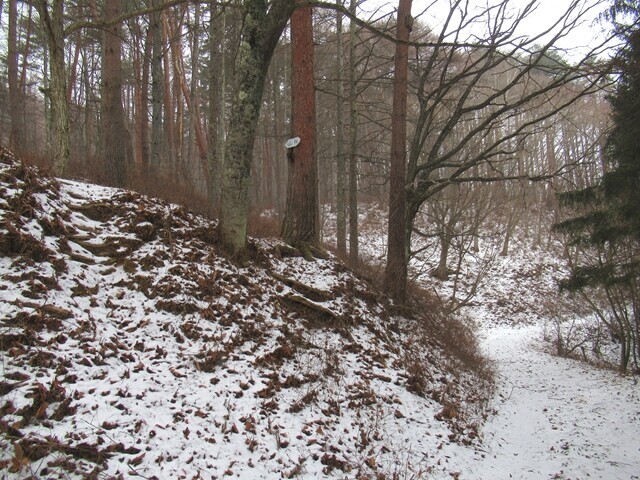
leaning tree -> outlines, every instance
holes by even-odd
[[[275,0],[268,2],[261,0],[244,0],[242,4],[243,21],[240,46],[236,59],[234,92],[225,147],[225,159],[222,188],[222,199],[219,230],[222,246],[232,256],[240,259],[246,254],[247,230],[247,220],[250,202],[249,191],[253,149],[262,102],[265,80],[273,52],[294,8],[294,0]]]

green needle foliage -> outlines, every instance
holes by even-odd
[[[623,45],[613,62],[619,74],[616,90],[610,97],[613,127],[603,152],[604,174],[595,185],[560,195],[561,204],[571,208],[576,216],[555,225],[555,230],[566,235],[567,244],[574,253],[570,276],[561,282],[561,289],[580,293],[597,311],[597,315],[609,328],[613,336],[622,341],[622,352],[620,368],[624,371],[632,357],[637,367],[640,354],[639,332],[640,316],[640,0],[615,1],[607,15]]]
[[[560,198],[562,205],[574,208],[578,215],[555,225],[556,230],[567,235],[571,246],[590,247],[608,251],[615,265],[608,265],[606,258],[601,258],[603,264],[574,268],[571,278],[562,283],[563,288],[574,290],[600,283],[608,284],[633,280],[640,274],[638,251],[640,243],[640,24],[640,0],[616,2],[609,12],[609,17],[614,23],[616,31],[625,42],[625,46],[620,50],[615,62],[619,70],[619,81],[616,91],[610,98],[614,125],[604,150],[605,172],[597,184],[587,188],[562,194]],[[635,252],[629,252],[627,248],[633,248]]]

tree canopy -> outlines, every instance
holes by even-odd
[[[615,93],[610,97],[614,124],[603,153],[605,172],[599,182],[586,188],[563,194],[560,199],[567,206],[577,207],[582,213],[557,225],[557,230],[568,234],[573,244],[608,250],[610,255],[594,264],[575,266],[570,278],[561,283],[564,289],[576,290],[589,286],[631,281],[637,279],[640,273],[638,245],[640,238],[640,192],[638,188],[640,176],[640,28],[637,23],[640,13],[640,2],[624,2],[613,5],[610,15],[615,22],[616,33],[626,42],[614,61],[620,73]],[[617,21],[623,13],[626,20],[632,14],[634,20],[630,27]],[[632,251],[623,253],[619,250],[631,241]],[[636,4],[632,10],[632,3]]]
[[[621,351],[619,367],[624,373],[633,357],[637,366],[640,355],[640,339],[638,335],[640,324],[638,308],[640,297],[640,186],[640,24],[640,1],[614,3],[608,15],[613,21],[616,34],[624,41],[614,61],[618,69],[618,80],[616,88],[610,98],[613,126],[603,152],[604,172],[600,180],[588,187],[561,195],[562,203],[575,208],[576,216],[556,225],[556,229],[566,234],[573,254],[570,276],[559,283],[562,289],[580,293],[612,335],[620,341]]]

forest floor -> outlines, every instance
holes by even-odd
[[[399,316],[383,297],[375,294],[365,278],[354,274],[335,258],[307,262],[273,239],[251,241],[252,263],[242,269],[216,254],[211,222],[182,209],[135,193],[43,177],[2,150],[0,157],[0,479],[230,478],[461,479],[633,479],[640,475],[640,390],[634,378],[552,355],[543,337],[554,330],[540,299],[553,293],[553,279],[562,269],[558,263],[519,244],[510,257],[496,259],[472,304],[460,310],[478,329],[482,347],[496,372],[493,386],[486,368],[470,368],[482,359],[455,345],[468,342],[460,322],[434,314]],[[416,281],[445,300],[454,290],[454,281],[435,283],[428,277],[429,259],[421,259]],[[363,254],[380,256],[380,229],[363,233]],[[473,286],[473,272],[482,268],[472,262],[464,266],[468,273],[455,287],[457,292]]]
[[[212,222],[180,208],[132,192],[43,177],[5,151],[0,151],[0,470],[0,478],[106,479],[285,478],[424,478],[432,472],[448,470],[438,454],[448,443],[476,444],[490,390],[490,374],[472,366],[483,362],[471,349],[464,358],[453,356],[443,344],[452,329],[461,325],[435,315],[399,316],[387,301],[334,257],[307,261],[276,240],[251,240],[251,262],[245,268],[233,264],[217,253]]]
[[[539,325],[526,326],[497,326],[484,330],[483,346],[487,355],[494,361],[498,372],[496,393],[492,405],[495,412],[482,429],[483,445],[471,455],[450,452],[456,458],[452,463],[464,479],[561,479],[565,480],[594,479],[628,480],[640,478],[640,441],[637,434],[640,423],[640,391],[634,378],[622,377],[573,359],[552,356],[542,341],[542,331]]]
[[[584,479],[625,480],[640,479],[640,387],[637,374],[620,375],[614,371],[619,349],[606,335],[597,337],[598,356],[592,351],[596,337],[593,331],[593,323],[579,303],[558,293],[557,283],[567,272],[559,254],[561,250],[552,237],[545,239],[545,248],[531,249],[534,240],[523,235],[514,242],[509,255],[503,257],[497,254],[501,247],[500,238],[489,239],[476,255],[469,252],[459,267],[462,273],[457,279],[454,274],[446,281],[435,280],[429,273],[435,269],[438,258],[437,244],[431,245],[413,265],[413,281],[432,290],[445,302],[455,293],[457,298],[465,298],[470,289],[477,287],[476,294],[458,312],[475,322],[483,353],[493,364],[496,374],[496,386],[489,408],[493,412],[481,429],[482,444],[472,446],[446,445],[441,458],[449,467],[447,475],[469,480],[541,479],[580,480]],[[372,261],[379,261],[385,249],[384,215],[377,215],[373,209],[366,214],[363,253]],[[565,343],[565,348],[576,347],[573,358],[557,356],[555,350],[559,331]],[[476,287],[476,280],[481,274],[483,281]],[[433,478],[451,478],[436,473]]]
[[[586,340],[593,332],[591,319],[584,312],[576,315],[581,306],[558,293],[557,281],[566,273],[553,245],[542,251],[528,248],[526,239],[515,244],[509,256],[495,259],[472,306],[463,308],[462,312],[474,318],[480,327],[482,349],[495,364],[497,386],[492,405],[494,412],[482,429],[483,447],[471,457],[459,454],[461,478],[484,480],[493,479],[550,479],[573,480],[589,479],[628,480],[640,478],[640,439],[637,434],[640,427],[640,390],[637,375],[622,376],[612,370],[617,363],[618,347],[606,334],[598,338],[598,357],[593,352],[594,342]],[[562,332],[565,347],[583,345],[575,350],[576,358],[559,357],[555,353],[558,331]]]

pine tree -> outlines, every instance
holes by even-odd
[[[613,126],[603,152],[605,171],[601,179],[594,186],[560,195],[561,204],[573,208],[577,215],[556,225],[555,229],[569,237],[568,245],[579,252],[578,259],[572,266],[570,276],[561,282],[561,289],[582,293],[584,297],[599,313],[600,318],[621,342],[620,370],[625,371],[633,354],[636,365],[640,359],[640,201],[640,23],[640,0],[614,2],[608,16],[623,44],[615,60],[619,77],[616,89],[610,98]],[[600,292],[606,301],[606,311],[600,309],[597,299]]]
[[[286,207],[282,230],[282,235],[286,242],[303,250],[308,258],[312,250],[316,250],[319,245],[318,202],[318,187],[315,131],[316,112],[314,74],[314,54],[312,8],[305,6],[296,9],[291,16],[292,68],[292,136],[301,138],[299,145],[287,151],[289,169]]]
[[[562,194],[560,198],[563,204],[581,210],[582,214],[556,225],[556,230],[569,235],[572,244],[613,249],[629,242],[640,243],[640,27],[637,22],[640,17],[640,0],[615,3],[609,15],[616,24],[616,32],[626,42],[615,61],[620,70],[617,89],[610,99],[612,110],[613,127],[604,150],[605,172],[597,184],[584,189]],[[640,268],[637,250],[634,255],[627,255],[614,261],[574,268],[571,277],[563,283],[563,287],[570,290],[577,290],[590,285],[623,282],[639,276]],[[617,23],[622,14],[631,26]]]
[[[620,57],[622,73],[616,94],[611,99],[615,127],[608,142],[607,155],[614,168],[605,173],[603,180],[604,199],[616,209],[615,218],[620,220],[620,225],[610,233],[615,235],[628,236],[640,241],[640,90],[640,27],[637,22],[640,18],[640,2],[637,3],[633,27],[629,30],[626,48],[622,50]]]
[[[391,144],[390,200],[389,205],[388,244],[387,263],[384,276],[384,285],[386,290],[395,301],[401,304],[406,301],[407,263],[408,252],[407,243],[408,239],[405,234],[406,218],[406,125],[408,78],[408,42],[413,22],[411,15],[412,0],[399,0],[396,35],[399,42],[396,42]]]

